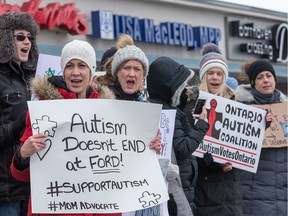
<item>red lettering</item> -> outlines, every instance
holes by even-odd
[[[65,30],[71,34],[83,34],[87,33],[88,27],[87,23],[84,20],[86,15],[82,14],[78,14],[79,10],[80,9],[76,8],[74,3],[70,3],[60,6],[60,3],[51,3],[47,5],[47,6],[43,8],[38,8],[42,0],[31,0],[22,4],[21,8],[17,5],[2,4],[2,0],[0,0],[0,14],[11,11],[23,11],[28,13],[32,15],[37,23],[39,24],[41,28],[48,29],[52,29],[56,27],[60,28]]]
[[[21,10],[30,14],[34,17],[38,10],[39,6],[41,2],[41,0],[33,0],[35,1],[25,2],[23,3],[21,9],[23,9]]]

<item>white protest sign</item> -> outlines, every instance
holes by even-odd
[[[60,61],[61,60],[60,56],[49,55],[45,54],[39,54],[39,56],[37,64],[36,76],[47,76],[58,75],[62,75],[62,71]]]
[[[168,194],[155,151],[148,148],[149,143],[156,135],[161,110],[161,106],[156,104],[113,100],[78,99],[70,100],[30,101],[28,103],[33,133],[45,133],[49,136],[45,140],[47,147],[30,158],[32,213],[104,213],[127,212],[154,206],[169,200]]]
[[[159,155],[158,156],[161,169],[164,176],[166,177],[168,169],[169,164],[171,160],[171,156],[173,145],[172,146],[174,131],[176,113],[176,109],[172,110],[162,110],[161,113],[159,124],[160,131],[161,135],[161,151]],[[166,202],[164,203],[163,203],[160,209],[161,213],[162,216],[169,216],[167,202]]]
[[[159,126],[161,135],[161,151],[159,155],[157,156],[160,158],[166,158],[170,160],[171,160],[172,144],[173,136],[174,132],[175,118],[176,114],[176,110],[175,109],[173,110],[162,110],[160,118]]]
[[[199,97],[202,96],[207,98],[206,107],[208,114],[207,116],[210,127],[202,142],[193,154],[194,155],[202,158],[204,153],[208,152],[212,154],[215,162],[223,163],[230,162],[234,167],[256,173],[260,156],[265,130],[265,119],[266,111],[255,107],[250,106],[204,92],[200,91]]]

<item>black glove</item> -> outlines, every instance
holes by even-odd
[[[169,193],[168,208],[168,210],[169,216],[177,216],[178,212],[177,208],[177,204],[172,193]]]
[[[207,166],[211,166],[213,164],[214,160],[212,156],[213,155],[207,152],[203,155],[203,160],[205,165]]]
[[[12,127],[12,131],[15,139],[18,140],[19,140],[21,135],[23,132],[25,128],[26,118],[26,111],[21,113],[20,113],[17,119],[13,122]]]

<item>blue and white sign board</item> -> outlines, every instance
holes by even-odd
[[[32,156],[30,161],[32,209],[32,213],[105,213],[128,212],[147,208],[158,205],[169,199],[166,186],[161,171],[155,151],[150,149],[148,145],[156,135],[161,110],[161,106],[157,104],[132,102],[116,100],[86,99],[69,100],[35,101],[28,102],[33,134],[44,133],[49,136],[45,139],[47,147]]]

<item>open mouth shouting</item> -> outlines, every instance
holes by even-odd
[[[81,79],[72,79],[71,82],[72,87],[79,87],[77,86],[81,85],[82,81]]]
[[[127,83],[127,88],[129,89],[133,89],[135,85],[135,81],[133,80],[127,80],[126,85]]]

